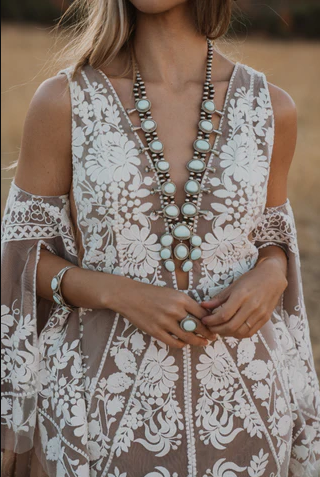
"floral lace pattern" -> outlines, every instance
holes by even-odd
[[[271,207],[267,208],[256,228],[255,228],[253,236],[257,246],[262,246],[266,243],[283,246],[287,252],[289,251],[296,254],[298,253],[297,235],[293,213],[289,199],[288,198],[286,204],[276,207]]]
[[[74,263],[79,261],[73,230],[79,228],[84,252],[82,266],[88,269],[125,276],[157,286],[177,287],[175,275],[166,271],[160,259],[159,237],[168,229],[166,221],[152,213],[161,208],[161,197],[150,194],[157,182],[148,153],[140,153],[141,139],[131,129],[131,122],[109,80],[102,72],[86,66],[73,79],[68,69],[73,115],[73,191],[77,214],[77,224],[71,224],[69,197],[37,197],[20,190],[13,183],[3,222],[3,262],[6,281],[3,287],[2,326],[3,387],[2,408],[5,447],[19,453],[27,451],[34,445],[42,465],[49,477],[316,477],[320,460],[320,394],[314,366],[301,282],[299,254],[293,214],[289,202],[277,208],[265,209],[274,133],[274,118],[265,76],[250,68],[236,64],[224,104],[225,114],[220,123],[222,137],[217,137],[215,147],[221,151],[220,157],[212,156],[209,161],[217,173],[206,172],[202,185],[212,187],[212,193],[199,196],[199,207],[210,212],[196,222],[198,233],[204,238],[202,259],[190,276],[189,294],[198,301],[210,298],[255,266],[260,247],[275,244],[284,248],[288,256],[288,287],[268,323],[250,339],[221,338],[202,349],[173,350],[134,327],[126,318],[108,310],[79,310],[69,313],[36,296],[36,269],[41,245]]]
[[[54,197],[47,197],[35,196],[22,191],[12,182],[6,209],[2,223],[2,243],[25,240],[34,240],[49,239],[61,236],[66,248],[70,254],[77,256],[77,252],[74,244],[74,237],[70,219],[70,208],[68,196]]]

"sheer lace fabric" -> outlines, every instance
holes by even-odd
[[[69,197],[36,197],[12,185],[3,222],[2,363],[2,445],[5,450],[3,476],[48,477],[317,477],[320,463],[319,387],[314,367],[301,279],[299,255],[294,218],[289,202],[275,208],[265,208],[274,132],[273,112],[264,75],[238,63],[230,82],[225,104],[226,117],[221,120],[222,137],[215,141],[222,154],[209,160],[218,169],[216,174],[206,174],[203,184],[212,186],[212,193],[200,196],[201,208],[211,212],[197,222],[197,231],[204,238],[202,258],[191,275],[188,294],[198,301],[210,298],[254,267],[260,247],[275,244],[284,248],[288,257],[288,286],[269,322],[251,339],[220,338],[204,349],[173,350],[136,329],[127,319],[109,310],[100,311],[83,309],[69,313],[37,297],[35,286],[40,247],[45,246],[52,252],[86,268],[112,274],[120,274],[158,286],[177,287],[175,275],[166,271],[160,258],[159,236],[169,227],[162,218],[156,218],[150,213],[161,208],[161,197],[150,194],[155,175],[145,171],[151,157],[139,153],[140,139],[130,128],[130,121],[108,79],[100,72],[87,66],[73,80],[68,69],[73,115],[73,191],[77,215],[76,224],[71,218]],[[78,235],[81,235],[83,254],[79,255]]]

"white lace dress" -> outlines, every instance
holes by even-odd
[[[72,222],[70,196],[39,197],[22,190],[12,183],[3,222],[2,367],[2,445],[15,463],[3,470],[3,475],[68,477],[318,477],[320,466],[319,388],[314,366],[301,281],[299,254],[294,219],[289,201],[276,208],[265,208],[274,134],[274,118],[265,76],[244,65],[237,64],[232,75],[224,105],[226,113],[220,124],[222,135],[215,140],[221,157],[211,156],[210,161],[217,169],[215,175],[207,170],[202,184],[212,186],[212,193],[199,196],[200,207],[211,212],[196,222],[197,231],[203,238],[203,256],[190,275],[189,295],[199,302],[212,297],[255,266],[259,247],[277,243],[289,254],[288,286],[270,320],[256,335],[249,339],[221,338],[205,348],[188,347],[183,350],[174,350],[136,329],[126,318],[109,310],[102,311],[83,309],[69,313],[36,296],[36,269],[42,243],[53,253],[85,268],[128,277],[158,286],[177,288],[176,274],[166,271],[160,258],[159,237],[169,228],[164,218],[154,217],[151,211],[160,209],[162,197],[150,194],[156,180],[154,172],[145,172],[151,160],[147,153],[138,153],[142,141],[131,129],[131,123],[110,82],[101,71],[86,66],[72,79],[70,69],[61,72],[69,77],[73,115],[73,191],[77,220]],[[26,457],[34,448],[41,463],[37,465]]]

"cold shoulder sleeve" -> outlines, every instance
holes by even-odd
[[[311,471],[320,464],[315,456],[319,456],[320,424],[320,399],[317,374],[315,370],[313,354],[311,344],[309,326],[305,304],[302,281],[300,257],[296,227],[294,214],[289,199],[285,203],[276,207],[267,207],[254,231],[255,246],[259,249],[271,245],[281,246],[287,254],[288,262],[287,277],[288,285],[282,297],[282,302],[275,314],[277,318],[275,324],[278,337],[284,352],[285,361],[285,369],[289,379],[292,395],[292,411],[295,422],[293,432],[293,453],[291,465],[297,475],[305,475],[306,468],[310,471],[310,475],[314,475]],[[308,441],[304,438],[308,434]],[[302,432],[304,428],[306,432]]]
[[[12,182],[2,222],[2,303],[1,311],[2,319],[1,329],[2,357],[2,401],[1,406],[2,440],[2,448],[11,450],[19,454],[29,451],[33,446],[33,440],[36,423],[38,393],[40,386],[41,361],[43,357],[42,342],[45,338],[45,330],[63,326],[68,317],[69,312],[37,296],[36,287],[37,264],[39,260],[42,245],[53,253],[75,264],[78,262],[73,228],[70,213],[69,197],[67,195],[50,197],[33,195],[22,190]]]
[[[292,208],[289,199],[285,203],[279,206],[266,208],[263,215],[254,232],[254,239],[258,249],[263,248],[269,245],[274,245],[282,247],[286,252],[288,257],[290,252],[296,254],[299,253],[297,241],[297,235],[294,216]]]

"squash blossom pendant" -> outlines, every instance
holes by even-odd
[[[206,73],[206,79],[204,85],[197,139],[193,143],[194,153],[193,158],[187,164],[187,169],[189,173],[189,177],[184,187],[185,201],[181,208],[174,202],[177,188],[170,175],[170,164],[164,157],[164,145],[157,135],[157,122],[152,118],[151,109],[151,101],[147,98],[145,85],[137,66],[136,69],[136,79],[134,84],[135,108],[126,112],[130,113],[138,112],[142,125],[133,128],[134,131],[143,130],[148,147],[142,148],[140,152],[149,152],[154,165],[154,169],[157,175],[160,186],[152,191],[153,194],[158,193],[162,196],[163,209],[157,213],[166,219],[170,229],[170,233],[166,233],[160,237],[161,248],[160,255],[168,272],[176,272],[176,263],[175,259],[181,262],[181,270],[186,273],[191,271],[195,262],[201,258],[201,253],[202,238],[194,233],[194,226],[196,219],[208,212],[199,210],[199,199],[202,193],[207,191],[202,188],[202,179],[207,169],[215,173],[215,168],[208,168],[206,162],[207,156],[212,153],[218,155],[217,151],[213,150],[209,140],[211,134],[221,135],[221,131],[215,129],[212,120],[213,114],[217,114],[221,117],[223,112],[216,110],[214,101],[215,91],[214,86],[211,82],[213,53],[213,47],[211,42],[208,38],[208,49]]]

